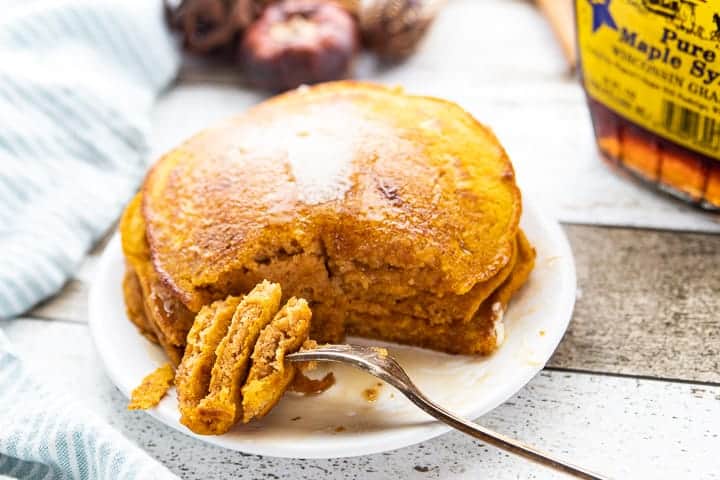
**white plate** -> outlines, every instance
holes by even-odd
[[[454,412],[471,419],[481,416],[505,401],[530,381],[549,359],[566,330],[572,313],[576,292],[575,270],[571,250],[559,225],[544,218],[526,204],[521,226],[538,252],[537,263],[529,282],[513,300],[505,316],[506,340],[499,350],[489,357],[452,356],[420,349],[391,345],[389,349],[420,388],[431,398]],[[369,403],[362,391],[377,385],[377,380],[363,372],[340,365],[331,365],[338,382],[331,388],[319,396],[307,397],[288,394],[265,419],[245,426],[239,425],[223,436],[197,436],[180,424],[174,389],[149,413],[167,425],[207,442],[231,449],[256,454],[283,457],[314,458],[346,457],[370,454],[403,447],[435,437],[448,431],[449,427],[431,419],[388,385],[379,386],[377,400]],[[90,292],[89,305],[90,326],[96,346],[111,379],[127,397],[143,377],[165,361],[161,350],[140,335],[126,317],[121,288],[124,265],[117,234],[102,256],[97,277]],[[364,343],[359,338],[349,342]]]

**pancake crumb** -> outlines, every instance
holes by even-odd
[[[142,380],[141,384],[132,391],[130,403],[128,405],[128,410],[144,410],[156,406],[165,395],[173,383],[174,377],[174,372],[170,364],[166,363],[149,374]]]
[[[289,389],[292,392],[307,395],[314,395],[324,392],[335,384],[335,378],[333,372],[329,372],[322,379],[311,379],[305,375],[300,371],[298,371],[292,383],[290,384]]]
[[[377,382],[373,387],[367,388],[362,393],[365,400],[371,403],[375,402],[378,398],[380,388],[384,385],[380,382]]]

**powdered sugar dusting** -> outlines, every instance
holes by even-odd
[[[320,131],[311,132],[301,131],[287,143],[287,159],[297,186],[299,200],[307,204],[319,204],[341,199],[351,186],[350,176],[352,172],[352,162],[355,152],[353,142],[348,142],[346,136],[340,137]]]

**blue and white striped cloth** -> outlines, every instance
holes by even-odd
[[[15,317],[59,290],[93,243],[110,226],[139,183],[145,170],[150,109],[156,96],[173,78],[180,62],[171,38],[163,25],[161,0],[44,0],[13,8],[0,19],[0,318]],[[107,425],[65,395],[49,391],[28,374],[0,330],[0,474],[16,478],[164,479],[176,477]]]
[[[100,419],[67,396],[48,389],[34,380],[25,370],[6,339],[0,337],[0,476],[5,475],[11,478],[34,480],[48,479],[137,480],[153,479],[166,480],[177,480],[177,477]]]
[[[157,94],[174,77],[178,63],[178,55],[162,22],[161,2],[157,0],[69,1],[33,2],[22,11],[0,19],[0,203],[0,319],[18,315],[59,289],[93,243],[110,225],[144,174],[150,109]]]

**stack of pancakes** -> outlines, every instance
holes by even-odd
[[[286,93],[197,135],[164,156],[149,173],[141,191],[127,207],[120,226],[127,265],[124,287],[128,316],[145,335],[163,345],[173,363],[179,363],[195,314],[212,301],[245,294],[264,279],[282,284],[283,302],[293,296],[307,299],[313,312],[311,338],[321,342],[341,342],[346,334],[399,342],[453,353],[486,354],[496,349],[503,339],[502,313],[514,292],[528,279],[536,254],[518,227],[522,204],[511,163],[493,133],[455,104],[433,98],[407,95],[398,90],[358,82],[336,82]]]

